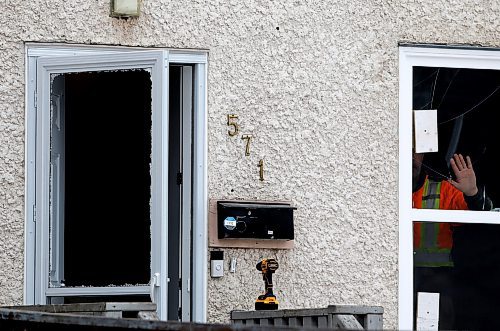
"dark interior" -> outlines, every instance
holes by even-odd
[[[53,297],[49,300],[49,304],[64,304],[87,303],[115,302],[151,302],[151,299],[149,295],[111,295],[107,296],[73,296],[57,297]]]
[[[124,70],[120,71],[73,73],[65,74],[65,159],[65,191],[64,278],[66,286],[95,286],[148,284],[150,277],[150,253],[151,249],[150,218],[151,181],[150,176],[151,148],[151,75],[145,70]]]
[[[180,289],[180,257],[181,209],[181,186],[178,179],[178,175],[182,172],[181,158],[182,110],[182,93],[181,86],[182,68],[177,66],[171,66],[169,72],[169,113],[169,182],[168,187],[169,193],[168,212],[169,216],[168,231],[169,235],[168,242],[168,250],[169,254],[168,267],[168,276],[170,280],[168,284],[169,301],[168,310],[168,320],[178,320],[180,303],[178,294]]]

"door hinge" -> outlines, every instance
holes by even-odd
[[[35,88],[34,95],[34,108],[37,109],[37,103],[38,95],[36,90]]]
[[[182,278],[179,278],[179,280],[178,285],[180,291],[182,288]]]
[[[33,205],[33,222],[36,222],[36,205]]]
[[[180,171],[178,174],[177,172],[177,185],[182,185],[183,181],[183,175]]]
[[[178,320],[181,321],[182,321],[182,307],[179,307],[178,310]]]

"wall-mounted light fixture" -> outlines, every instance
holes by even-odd
[[[111,0],[110,5],[110,16],[113,17],[127,18],[128,17],[138,17],[140,13],[140,0]]]

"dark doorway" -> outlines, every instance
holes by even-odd
[[[168,287],[169,299],[168,320],[180,320],[181,294],[181,230],[182,226],[181,209],[181,192],[183,176],[182,171],[182,96],[182,67],[178,66],[171,66],[169,73],[169,143],[170,147],[169,152],[169,197],[168,212],[169,216],[168,231],[168,244],[169,256],[168,267],[169,271],[168,276],[170,280]]]
[[[64,114],[64,187],[61,193],[64,198],[64,282],[66,286],[115,286],[148,284],[150,279],[151,239],[150,232],[151,174],[151,82],[150,73],[145,70],[125,70],[120,71],[73,73],[57,76],[53,80],[64,79],[65,106],[62,110]]]

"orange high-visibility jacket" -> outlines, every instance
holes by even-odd
[[[414,208],[425,209],[462,210],[468,210],[468,208],[462,192],[455,188],[452,184],[447,181],[433,182],[426,177],[424,184],[418,191],[414,192],[412,196]],[[430,223],[414,222],[413,229],[413,235],[415,254],[425,253],[426,254],[433,254],[437,257],[438,254],[450,254],[453,243],[451,227],[455,224],[445,223]],[[449,259],[447,262],[445,257],[441,258],[435,259],[430,258],[428,263],[423,263],[423,265],[434,266],[450,266],[454,264]],[[430,230],[425,230],[425,227],[434,227]],[[424,236],[432,236],[432,238],[424,238]]]

